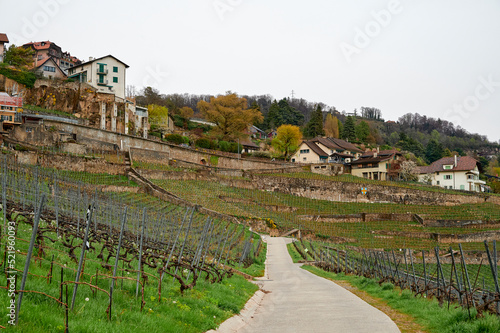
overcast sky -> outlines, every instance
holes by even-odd
[[[394,120],[409,112],[450,120],[470,131],[482,134],[495,141],[500,140],[500,0],[385,1],[283,0],[142,0],[101,1],[51,0],[0,0],[0,32],[6,32],[13,43],[21,44],[31,41],[49,40],[83,60],[111,54],[128,64],[127,83],[137,87],[152,86],[166,93],[222,94],[229,90],[242,94],[269,94],[277,98],[290,97],[293,89],[295,97],[326,104],[348,112],[365,105],[380,108],[385,120]]]

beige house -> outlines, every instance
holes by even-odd
[[[303,141],[294,155],[292,155],[291,160],[292,162],[305,163],[327,163],[328,158],[328,154],[324,151],[317,145],[311,141]]]
[[[55,78],[64,79],[67,77],[65,73],[56,62],[54,58],[50,57],[48,58],[47,58],[42,61],[38,62],[38,66],[34,68],[38,73],[47,78],[51,79]]]
[[[386,150],[384,151],[372,151],[366,152],[357,160],[350,163],[351,167],[351,174],[354,176],[375,180],[387,180],[391,177],[396,175],[391,175],[391,171],[394,170],[394,166],[400,163],[403,155],[398,151],[394,150]]]
[[[471,191],[480,192],[485,182],[479,179],[478,161],[471,157],[467,156],[455,156],[453,157],[444,157],[428,166],[419,167],[418,170],[419,181],[432,185],[443,187],[447,189],[451,189]]]
[[[118,59],[111,55],[109,55],[96,59],[90,58],[88,62],[82,63],[69,69],[68,73],[68,77],[88,84],[99,90],[97,92],[113,94],[124,102],[125,98],[126,76],[126,69],[130,67]]]
[[[345,163],[357,159],[363,151],[358,148],[353,144],[341,139],[333,138],[316,137],[314,139],[303,141],[300,146],[298,151],[292,156],[291,162],[310,163]]]

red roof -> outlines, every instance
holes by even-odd
[[[455,166],[455,157],[444,157],[434,162],[428,166],[419,167],[417,170],[420,174],[434,173],[444,171],[442,172],[457,171],[467,171],[474,170],[477,165],[478,161],[471,157],[467,156],[457,156],[457,165]],[[452,165],[452,169],[444,169],[444,165]]]
[[[20,97],[12,97],[6,94],[0,94],[0,105],[10,106],[21,107],[23,106],[22,98]]]
[[[3,43],[9,43],[9,40],[6,34],[4,33],[0,33],[0,42]]]
[[[23,46],[32,46],[34,49],[39,50],[45,49],[49,49],[52,43],[53,42],[47,41],[44,41],[40,42],[32,42],[24,44]]]

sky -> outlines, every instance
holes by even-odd
[[[320,102],[350,112],[363,106],[378,107],[386,120],[395,120],[409,112],[449,120],[471,132],[486,135],[490,141],[500,141],[500,0],[442,0],[438,1],[380,0],[312,0],[308,1],[288,0],[142,0],[88,0],[84,2],[73,0],[0,0],[0,32],[5,32],[12,43],[19,45],[32,41],[50,40],[82,60],[111,54],[130,66],[127,72],[127,84],[140,89],[148,85],[158,89],[161,93],[220,94],[230,91],[247,95],[269,94],[278,99],[295,96],[313,102]]]

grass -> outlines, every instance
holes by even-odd
[[[380,285],[374,280],[363,277],[326,272],[318,268],[311,266],[301,266],[306,270],[319,276],[325,278],[335,281],[346,281],[355,287],[366,292],[370,295],[386,302],[390,307],[415,318],[416,322],[425,328],[428,332],[445,333],[457,333],[459,332],[478,333],[500,332],[500,320],[493,315],[485,314],[483,318],[476,319],[476,310],[471,308],[471,319],[467,310],[457,306],[441,307],[435,299],[430,300],[422,297],[414,297],[410,290],[405,290],[402,291],[389,283],[385,283]]]
[[[78,119],[77,117],[70,113],[69,113],[62,111],[50,109],[48,109],[41,107],[33,105],[25,104],[23,108],[27,110],[35,111],[35,112],[53,115],[58,116],[62,116],[67,118]]]
[[[215,328],[223,321],[237,313],[258,288],[240,276],[234,275],[217,284],[211,284],[200,277],[195,288],[186,291],[181,295],[178,283],[169,278],[165,279],[162,288],[160,301],[158,293],[158,285],[155,279],[149,279],[145,287],[145,309],[140,312],[140,299],[135,299],[135,281],[124,280],[123,284],[117,282],[113,300],[112,318],[109,322],[105,312],[110,298],[103,292],[92,293],[89,287],[83,285],[79,287],[74,311],[70,311],[69,322],[69,330],[76,332],[203,332]],[[25,290],[37,290],[58,298],[61,278],[61,266],[64,266],[64,280],[73,280],[77,264],[68,257],[66,248],[58,240],[53,244],[47,241],[43,260],[32,258]],[[40,332],[64,332],[64,309],[58,306],[56,302],[40,294],[26,293],[23,298],[19,324],[10,331],[19,332],[35,331]],[[25,263],[25,254],[31,233],[31,226],[18,220],[18,237],[15,248],[21,252],[16,254],[16,269],[21,271]],[[82,281],[90,282],[90,276],[98,270],[102,274],[111,274],[101,264],[97,257],[100,250],[100,244],[93,244],[97,249],[87,252],[85,266]],[[101,277],[95,284],[104,289],[109,290],[109,279]],[[48,283],[47,277],[49,273],[52,255],[55,262],[52,281]],[[1,291],[0,296],[0,304],[8,304],[9,300],[6,291]],[[119,269],[118,276],[123,275],[135,278],[135,274]],[[145,273],[157,275],[155,270],[145,265]],[[6,286],[6,275],[0,275],[0,285]],[[70,301],[74,285],[69,284],[68,292]],[[0,325],[7,326],[7,317],[3,315]],[[57,239],[55,233],[46,233],[50,238]],[[41,221],[40,229],[47,227],[47,222]],[[133,259],[131,267],[137,267],[137,262]],[[80,247],[74,253],[79,258]],[[114,259],[110,259],[110,264],[114,265]]]

